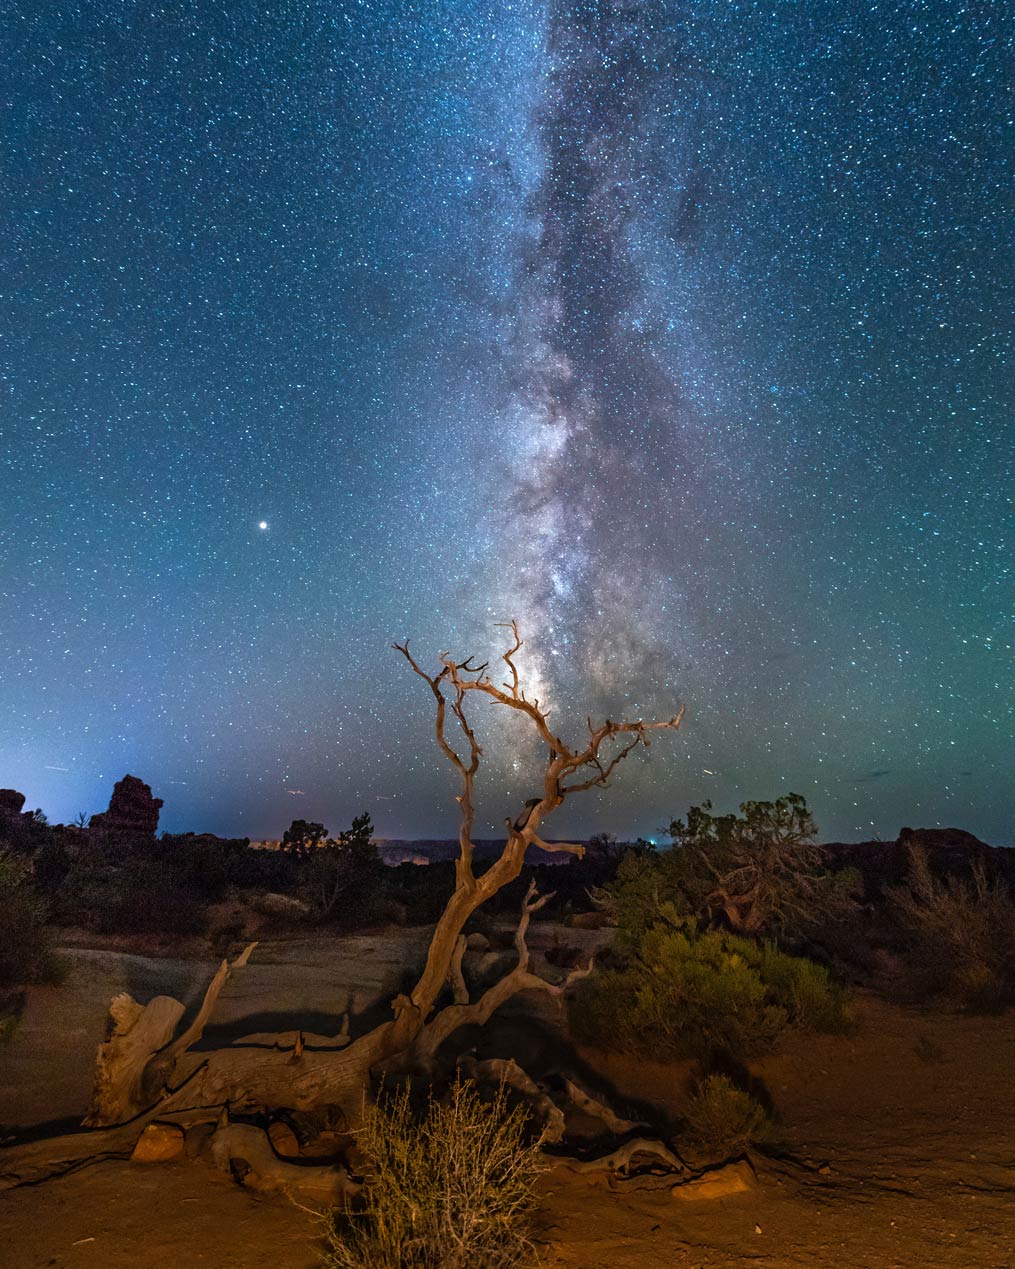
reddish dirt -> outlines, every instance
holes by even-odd
[[[981,1018],[922,1014],[861,996],[854,1035],[795,1039],[755,1069],[782,1118],[785,1141],[796,1162],[762,1165],[759,1187],[746,1194],[692,1203],[676,1201],[667,1190],[646,1191],[584,1179],[559,1168],[544,1177],[538,1219],[544,1265],[588,1269],[756,1265],[821,1269],[1014,1269],[1015,1253],[1015,1015]],[[0,1197],[0,1263],[28,1268],[107,1269],[205,1264],[220,1269],[308,1269],[321,1261],[320,1229],[310,1215],[284,1199],[253,1196],[199,1162],[141,1166],[116,1161]],[[655,1102],[675,1115],[687,1093],[687,1069],[585,1052],[581,1057],[624,1097]]]

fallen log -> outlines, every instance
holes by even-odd
[[[114,997],[109,1007],[112,1024],[109,1037],[99,1046],[92,1100],[82,1124],[91,1128],[128,1122],[152,1104],[172,1078],[178,1061],[201,1037],[223,988],[234,971],[246,965],[257,943],[249,944],[232,964],[224,960],[207,988],[199,1010],[189,1027],[174,1040],[176,1028],[185,1011],[185,1005],[169,996],[158,996],[143,1007],[125,992]]]

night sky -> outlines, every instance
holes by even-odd
[[[447,836],[455,830],[452,780],[433,747],[429,693],[389,645],[408,636],[417,655],[497,651],[495,622],[517,617],[531,648],[522,670],[564,736],[584,734],[586,714],[634,717],[688,707],[685,729],[634,758],[610,791],[570,803],[557,831],[649,834],[706,796],[721,808],[794,790],[808,797],[824,837],[895,836],[901,825],[957,824],[997,843],[1015,843],[1015,499],[1012,26],[1003,3],[909,0],[851,5],[829,0],[513,0],[141,3],[12,1],[0,17],[0,191],[0,779],[60,821],[104,808],[114,780],[131,771],[165,799],[162,827],[275,837],[297,815],[337,830],[368,809],[381,836]],[[535,752],[504,717],[478,713],[488,748],[479,832],[489,836],[531,791]]]

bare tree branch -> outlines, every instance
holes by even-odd
[[[531,844],[549,853],[570,853],[580,858],[584,857],[586,850],[585,845],[578,843],[554,842],[548,842],[533,833]]]

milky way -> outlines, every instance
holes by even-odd
[[[515,484],[506,501],[509,586],[500,604],[543,640],[542,673],[552,694],[553,656],[586,680],[586,696],[597,687],[624,687],[656,701],[655,688],[665,680],[674,691],[680,662],[659,631],[658,613],[684,604],[671,574],[678,545],[679,503],[672,495],[684,483],[688,406],[654,347],[638,241],[656,229],[660,205],[673,224],[667,231],[677,254],[688,162],[665,127],[678,125],[673,107],[679,74],[677,34],[666,27],[663,5],[632,6],[612,12],[561,5],[550,14],[544,98],[533,113],[541,160],[540,180],[531,197],[532,240],[521,253],[518,285],[517,388],[509,425]]]
[[[571,829],[647,833],[706,796],[722,807],[795,789],[807,795],[827,836],[895,835],[901,823],[956,823],[997,841],[1015,841],[1010,775],[1015,759],[1015,557],[1012,320],[1011,28],[1002,7],[919,0],[854,8],[837,3],[395,0],[147,7],[129,0],[78,0],[73,5],[9,4],[2,19],[5,229],[0,266],[0,777],[59,820],[99,809],[125,770],[153,783],[168,827],[275,836],[296,813],[338,829],[366,809],[385,835],[442,835],[453,827],[450,780],[431,748],[428,703],[388,645],[410,635],[419,654],[496,651],[504,619],[524,624],[529,684],[580,734],[587,713],[640,715],[688,703],[686,728],[572,817]],[[482,816],[489,832],[527,787],[526,748],[483,716],[489,758]]]

